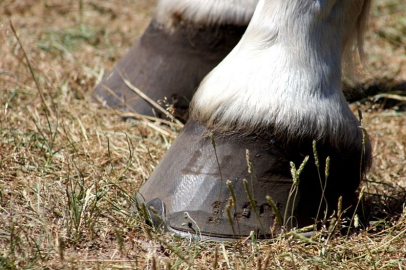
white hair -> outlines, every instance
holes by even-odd
[[[370,0],[321,0],[317,1],[301,0],[292,1],[280,0],[260,0],[252,19],[242,39],[229,55],[204,79],[193,98],[191,115],[194,120],[203,124],[211,130],[223,133],[232,132],[252,133],[271,130],[276,135],[280,135],[287,139],[298,139],[308,137],[326,141],[334,146],[360,146],[362,134],[358,121],[351,111],[342,93],[341,77],[342,63],[345,51],[352,53],[355,44],[362,48],[362,32]]]
[[[228,24],[235,25],[247,25],[250,21],[256,6],[259,0],[159,0],[157,7],[155,18],[157,22],[166,27],[170,28],[180,21],[190,22],[201,25],[224,25]]]

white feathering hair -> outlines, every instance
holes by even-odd
[[[324,141],[336,147],[361,147],[362,132],[359,127],[359,122],[351,111],[343,95],[341,81],[343,59],[353,59],[344,55],[352,54],[355,45],[362,54],[362,34],[371,0],[298,0],[294,1],[278,0],[260,0],[252,19],[242,39],[229,55],[203,80],[192,101],[191,115],[194,120],[206,126],[209,130],[224,133],[234,132],[247,134],[269,130],[285,139],[313,138]]]
[[[206,26],[217,25],[224,25],[228,24],[237,25],[248,25],[255,10],[258,0],[159,0],[157,6],[155,18],[158,23],[170,29],[180,20]]]

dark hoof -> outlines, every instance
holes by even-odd
[[[191,25],[187,26],[180,25],[176,27],[173,33],[168,33],[153,20],[147,29],[139,40],[104,78],[97,86],[94,93],[95,98],[104,100],[109,106],[132,111],[133,110],[141,114],[152,116],[163,116],[162,112],[158,110],[146,100],[130,89],[123,79],[127,80],[155,102],[162,101],[161,105],[164,109],[171,108],[175,115],[181,119],[187,117],[189,103],[196,89],[204,76],[216,66],[231,50],[238,42],[245,30],[246,26],[226,26],[200,27]]]
[[[193,235],[197,237],[217,239],[227,239],[248,236],[253,231],[258,238],[267,238],[279,232],[281,228],[301,227],[314,224],[316,218],[320,218],[337,207],[338,198],[342,195],[344,204],[350,202],[360,181],[360,162],[353,158],[361,153],[344,153],[318,144],[318,157],[320,161],[321,181],[314,159],[311,141],[299,144],[276,141],[271,136],[253,135],[244,137],[235,135],[228,136],[210,135],[203,126],[189,120],[180,134],[146,183],[139,192],[139,199],[154,207],[156,215],[154,223],[164,224],[167,229],[181,235]],[[294,186],[291,174],[291,160],[298,168],[307,155],[309,159],[301,173],[299,186]],[[322,186],[325,182],[324,177],[325,160],[328,155],[331,159],[329,175],[325,189],[325,198],[322,200]],[[272,210],[268,195],[276,205],[277,211]],[[235,197],[235,205],[229,205],[230,197]]]

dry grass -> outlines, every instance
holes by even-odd
[[[140,216],[132,217],[130,211],[136,191],[148,177],[178,132],[178,127],[137,117],[130,121],[123,121],[123,117],[131,115],[105,109],[91,101],[91,91],[100,78],[139,36],[148,23],[154,3],[145,0],[133,1],[127,0],[113,1],[91,0],[66,1],[46,0],[2,0],[0,4],[0,105],[0,269],[183,269],[191,268],[246,269],[332,269],[404,269],[406,265],[406,219],[404,211],[406,180],[405,158],[406,128],[406,114],[400,110],[404,101],[395,101],[395,106],[384,110],[381,105],[370,100],[351,105],[364,111],[364,120],[374,145],[374,164],[364,183],[365,191],[359,211],[360,225],[344,236],[326,228],[311,239],[303,239],[291,233],[266,242],[202,243],[178,239],[169,234],[154,230],[145,225]],[[401,0],[375,0],[372,12],[372,30],[367,37],[367,49],[369,56],[369,81],[393,83],[406,82],[406,8]],[[9,24],[10,19],[24,47],[20,46]],[[26,52],[39,87],[34,82],[23,48]]]

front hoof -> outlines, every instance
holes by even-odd
[[[217,134],[211,134],[201,125],[189,120],[180,134],[146,183],[139,192],[139,199],[155,209],[153,223],[157,225],[164,224],[166,229],[182,236],[193,235],[199,238],[220,239],[231,239],[249,236],[253,230],[258,238],[267,238],[279,233],[281,228],[303,227],[314,223],[316,218],[324,215],[324,211],[330,214],[337,205],[338,197],[343,196],[345,201],[352,196],[359,183],[359,163],[328,147],[322,146],[318,148],[319,168],[315,165],[311,141],[302,144],[286,143],[265,135],[251,135],[247,136],[233,135],[221,136]],[[299,177],[294,183],[291,173],[291,161],[299,168],[306,156],[310,157]],[[331,160],[329,177],[326,183],[324,177],[324,161],[328,155]],[[322,172],[320,178],[318,170]]]

